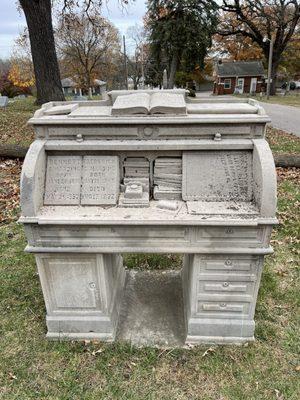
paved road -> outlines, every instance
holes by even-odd
[[[296,136],[300,137],[300,107],[297,107],[260,102],[260,103],[272,120],[271,125],[276,128],[283,130],[296,135]],[[212,95],[211,92],[198,92],[196,97],[209,97]],[[237,98],[232,96],[229,95],[225,96],[219,96],[215,98]]]
[[[296,135],[296,136],[300,137],[300,108],[297,107],[260,102],[261,105],[265,110],[272,120],[271,125],[276,128],[289,132]]]

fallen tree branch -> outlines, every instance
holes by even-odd
[[[274,154],[274,158],[276,167],[282,167],[286,168],[291,167],[295,167],[300,168],[300,154],[293,155],[291,154]]]
[[[24,158],[27,152],[29,147],[22,146],[13,144],[0,144],[0,157],[9,158]]]

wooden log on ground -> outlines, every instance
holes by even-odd
[[[295,167],[300,168],[300,154],[295,155],[287,154],[275,154],[274,157],[276,167],[282,167],[286,168]]]
[[[13,144],[0,144],[0,157],[11,158],[24,158],[27,152],[29,147],[22,146]]]

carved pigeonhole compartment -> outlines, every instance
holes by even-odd
[[[180,253],[184,255],[179,290],[182,296],[181,318],[184,322],[180,343],[236,343],[254,340],[254,316],[264,257],[272,252],[270,238],[272,227],[276,222],[276,174],[272,154],[264,136],[266,123],[270,121],[262,108],[253,100],[186,99],[184,90],[158,92],[153,100],[153,92],[132,92],[110,92],[107,100],[88,102],[47,103],[28,121],[34,126],[36,138],[28,151],[23,168],[21,182],[21,197],[22,215],[20,220],[24,225],[28,243],[26,251],[35,255],[47,311],[47,337],[54,338],[114,340],[120,327],[120,309],[126,307],[127,273],[121,255],[125,253]],[[160,331],[145,337],[144,343],[160,336]],[[151,106],[138,109],[144,98]],[[127,337],[138,337],[140,332],[131,332]],[[133,325],[127,329],[138,329]]]

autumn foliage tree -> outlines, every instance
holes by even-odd
[[[8,76],[9,80],[16,86],[23,89],[29,89],[33,87],[35,83],[35,80],[33,74],[32,75],[31,65],[23,65],[25,64],[21,60],[15,59],[14,61],[13,59],[11,66]]]
[[[58,60],[56,52],[52,19],[52,8],[54,3],[61,5],[60,12],[63,14],[71,14],[80,4],[85,14],[89,17],[91,10],[100,10],[102,4],[102,0],[58,0],[55,2],[51,0],[19,0],[20,6],[24,12],[28,28],[36,82],[37,94],[37,103],[40,104],[53,100],[64,100],[64,96],[61,83]],[[128,4],[128,0],[120,0],[120,3]]]
[[[224,0],[221,8],[225,14],[224,14],[218,30],[219,35],[224,38],[232,36],[236,38],[240,36],[257,45],[261,50],[266,60],[269,58],[270,40],[274,42],[273,58],[271,70],[271,76],[272,80],[271,89],[271,94],[275,94],[277,71],[282,60],[283,54],[296,31],[300,17],[300,5],[299,0]]]
[[[263,52],[259,45],[253,41],[250,37],[246,37],[240,34],[232,35],[221,35],[217,33],[213,37],[213,45],[211,51],[212,53],[225,58],[231,61],[244,61],[261,59],[264,57]],[[235,15],[229,13],[221,12],[219,15],[219,26],[230,25],[233,27],[238,28],[239,23]]]
[[[32,90],[35,85],[35,81],[34,70],[30,48],[28,30],[25,28],[23,32],[16,38],[11,59],[10,60],[10,67],[8,77],[11,82],[17,87],[28,93]]]
[[[95,13],[87,16],[83,13],[77,13],[69,15],[63,17],[60,21],[57,31],[56,39],[58,51],[65,74],[69,75],[77,82],[78,86],[87,90],[93,86],[94,79],[104,79],[109,69],[113,67],[113,62],[116,53],[120,52],[120,42],[118,30],[106,19]]]

